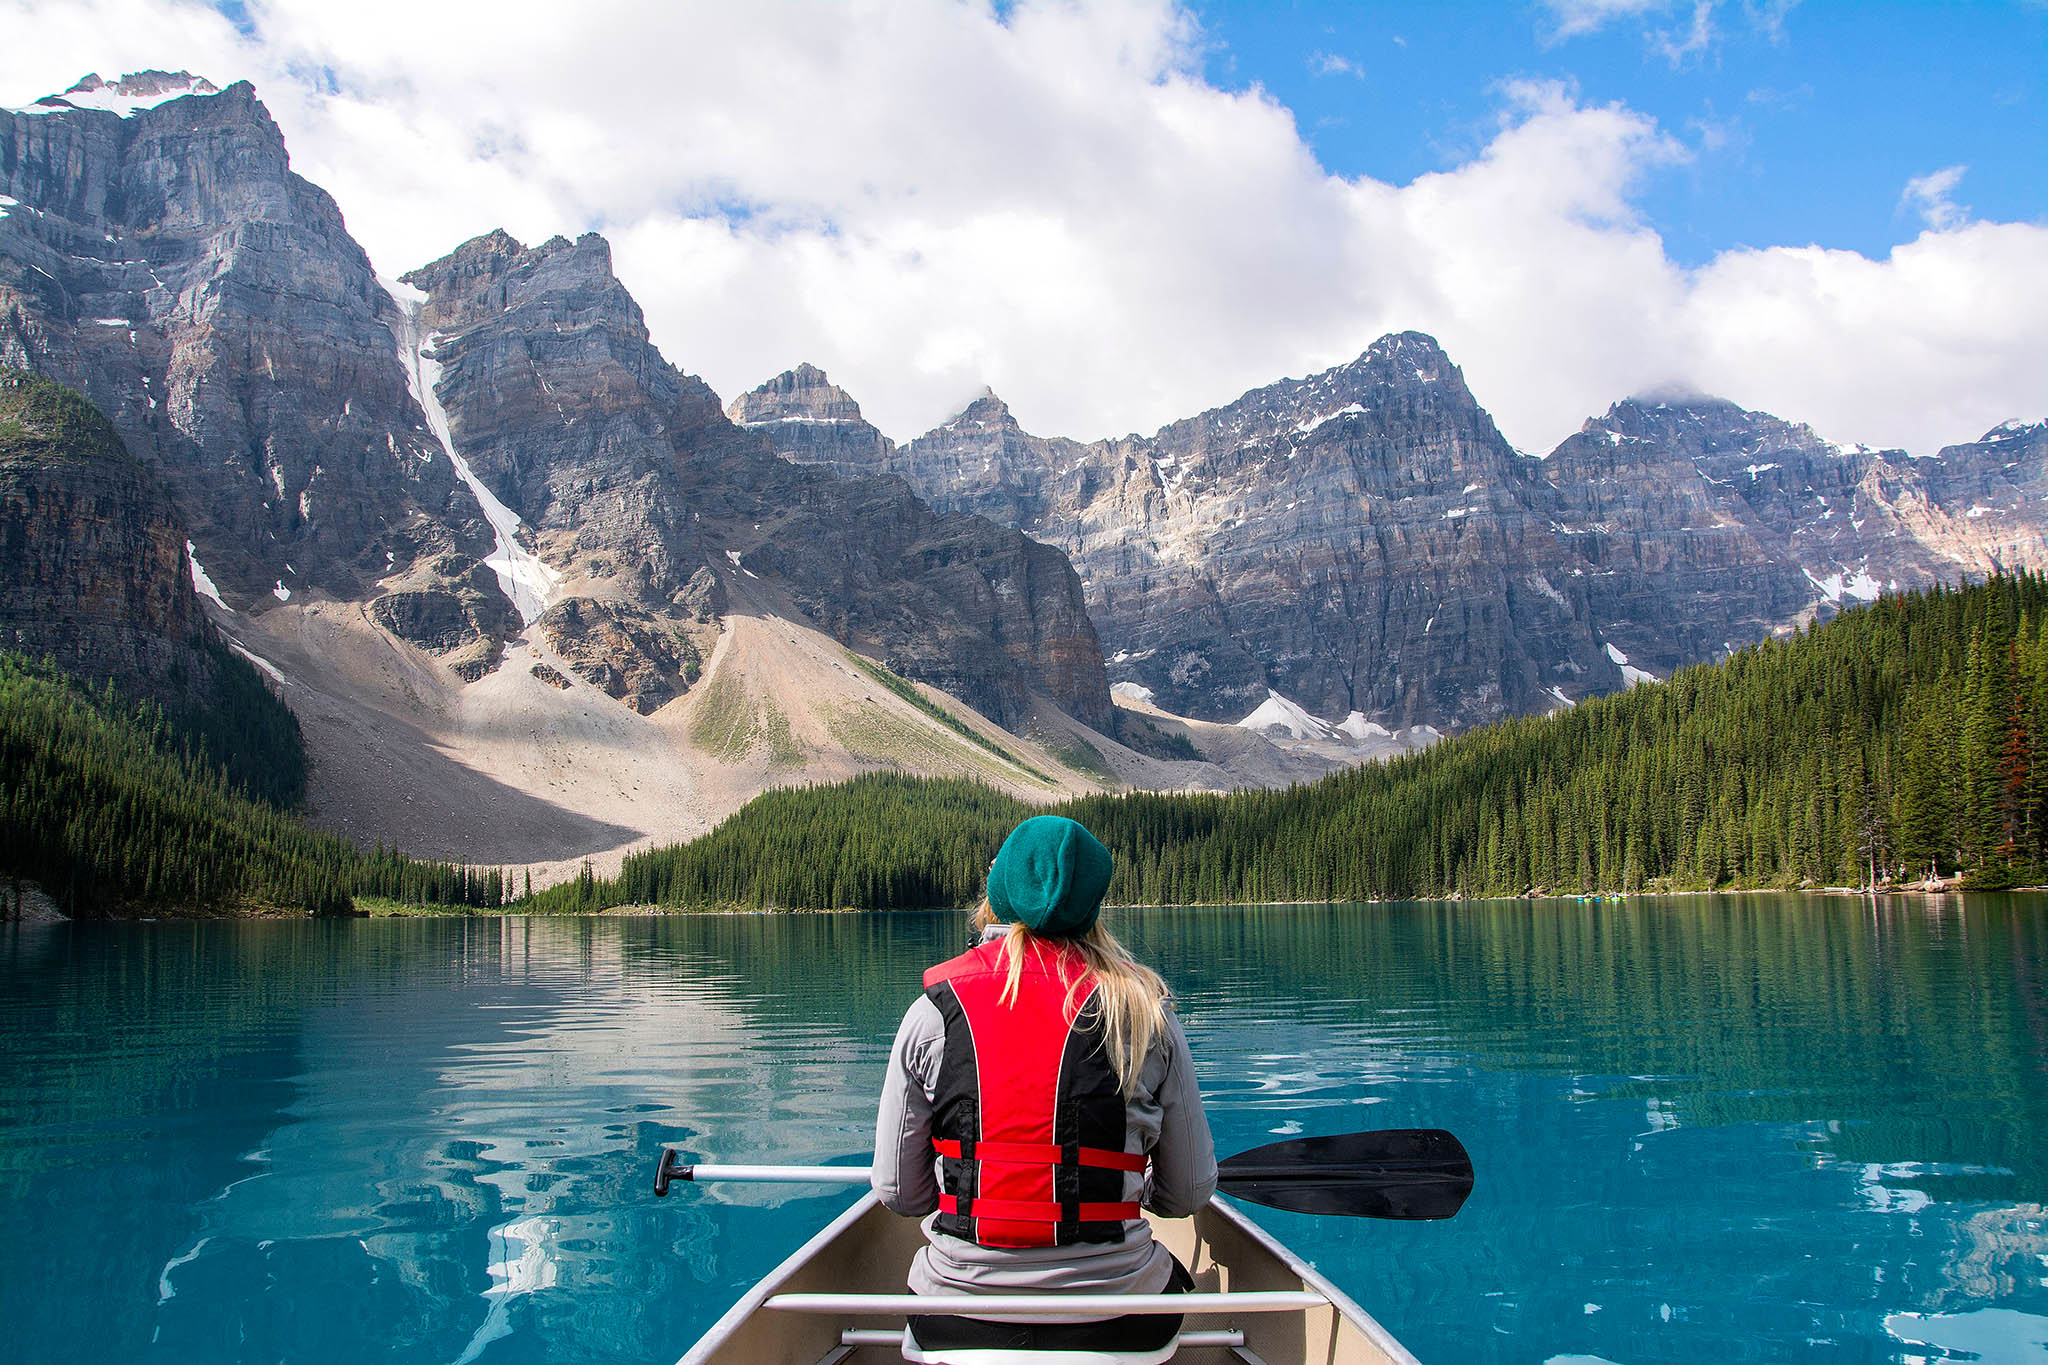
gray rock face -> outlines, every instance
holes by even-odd
[[[380,595],[367,604],[370,617],[394,635],[442,658],[451,669],[467,681],[478,680],[498,664],[502,642],[519,631],[522,622],[494,581],[489,569],[471,564],[465,577],[457,577],[463,562],[429,565],[427,574],[411,573],[405,576],[433,584],[437,577],[447,585],[400,589]]]
[[[1078,579],[1059,553],[984,520],[935,514],[898,479],[846,478],[778,460],[760,435],[729,422],[708,386],[670,366],[651,345],[640,310],[611,271],[609,246],[597,235],[527,247],[494,232],[405,278],[429,296],[421,312],[442,370],[437,390],[458,449],[493,493],[535,530],[540,550],[585,618],[620,602],[659,620],[690,620],[721,611],[746,578],[765,579],[834,636],[882,655],[893,668],[956,694],[1004,725],[1022,725],[1035,690],[1090,725],[1111,721],[1107,684]],[[679,676],[625,630],[606,630],[591,648],[586,677]]]
[[[1895,508],[1907,532],[1945,560],[1971,573],[2048,566],[2048,421],[2027,424],[2013,420],[1985,434],[1979,441],[1947,447],[1928,460],[1891,460],[1874,472],[1876,491]]]
[[[701,656],[685,633],[674,622],[621,602],[571,598],[551,607],[538,622],[553,649],[586,680],[645,716],[687,689],[700,676]]]
[[[1668,401],[1625,400],[1558,446],[1541,468],[1555,496],[1551,508],[1558,535],[1585,561],[1584,586],[1590,611],[1631,666],[1660,676],[1831,611],[1867,583],[1911,587],[1954,573],[1905,529],[1891,502],[1873,482],[1887,462],[1871,452],[1838,448],[1802,426],[1712,398]]]
[[[852,402],[807,366],[738,401],[732,410],[793,461],[901,473],[939,508],[976,511],[1065,549],[1083,576],[1114,680],[1147,688],[1162,706],[1206,719],[1239,720],[1276,691],[1323,719],[1453,728],[1552,707],[1707,659],[1884,590],[2048,563],[2048,425],[2009,425],[1930,460],[1831,445],[1805,427],[1714,399],[1621,402],[1541,460],[1511,450],[1433,340],[1413,333],[1383,338],[1356,361],[1308,379],[1282,381],[1152,435],[1088,444],[1029,436],[992,394],[904,448],[854,427]]]
[[[1090,444],[1030,437],[992,394],[884,462],[903,467],[934,505],[1003,519],[1066,551],[1082,574],[1115,680],[1146,688],[1162,707],[1203,718],[1239,720],[1277,691],[1318,715],[1341,720],[1353,712],[1386,726],[1466,724],[1556,703],[1550,687],[1621,679],[1603,652],[1522,466],[1439,349],[1428,338],[1410,334],[1385,339],[1352,364],[1305,381],[1285,381],[1148,437]],[[760,426],[791,459],[816,458],[798,423]]]
[[[110,424],[82,398],[36,375],[0,368],[0,647],[38,659],[48,655],[66,669],[92,681],[111,679],[129,693],[171,702],[208,694],[210,663],[199,645],[209,630],[194,594],[184,547],[185,534],[161,486],[128,454]]]
[[[907,474],[908,462],[897,457],[895,444],[866,422],[856,401],[815,366],[802,364],[730,403],[726,415],[740,427],[787,428],[775,442],[779,452],[792,445],[802,447],[802,456],[792,456],[797,463],[827,465],[849,475]]]
[[[146,72],[112,86],[91,80],[26,112],[0,111],[0,351],[0,362],[35,370],[82,390],[108,414],[134,454],[162,480],[225,599],[240,609],[265,609],[274,590],[317,588],[349,599],[370,596],[379,577],[454,553],[463,560],[451,581],[411,584],[455,590],[490,539],[474,501],[437,452],[397,362],[391,328],[396,312],[328,195],[290,172],[280,132],[246,82],[217,93],[181,74]],[[195,92],[123,114],[67,104],[118,96],[123,106],[190,88]]]

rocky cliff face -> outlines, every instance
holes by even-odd
[[[1930,460],[1832,445],[1804,427],[1708,398],[1624,401],[1540,460],[1509,449],[1435,342],[1415,333],[1383,338],[1356,361],[1305,380],[1280,382],[1150,436],[1085,444],[1030,436],[993,395],[900,449],[860,422],[852,402],[812,368],[789,372],[731,409],[793,461],[902,473],[938,507],[981,512],[1065,549],[1081,572],[1116,682],[1186,715],[1257,721],[1272,691],[1334,727],[1461,726],[1559,705],[1709,658],[1885,590],[2048,562],[2041,529],[2048,524],[2048,426],[2009,425]]]
[[[597,235],[527,247],[493,232],[404,279],[426,296],[419,310],[454,448],[500,501],[529,527],[553,581],[548,620],[564,602],[584,602],[560,621],[603,622],[602,640],[565,658],[593,681],[658,677],[658,684],[629,689],[646,706],[687,684],[680,669],[655,657],[667,623],[721,615],[762,581],[840,639],[880,654],[897,670],[949,691],[1005,725],[1022,724],[1036,691],[1091,725],[1108,725],[1110,710],[1099,650],[1076,577],[1059,553],[982,520],[936,514],[897,479],[835,476],[776,459],[763,438],[728,421],[707,385],[671,367],[652,346],[639,308],[611,271],[609,248]]]
[[[1873,472],[1875,492],[1893,508],[1908,533],[1936,557],[1936,562],[1975,574],[2048,565],[2048,422],[2024,423],[2013,420],[1985,434],[1979,441],[1946,447],[1930,460],[1889,460]]]
[[[801,464],[826,465],[851,475],[909,474],[909,465],[893,443],[865,420],[856,401],[815,366],[804,363],[733,401],[726,415],[739,426],[780,430],[772,440],[778,450]]]
[[[1351,364],[1304,381],[1285,381],[1148,437],[1090,444],[1030,437],[992,394],[883,462],[903,469],[937,507],[978,510],[1065,549],[1082,574],[1115,678],[1171,711],[1233,721],[1255,712],[1275,690],[1315,714],[1354,727],[1465,724],[1556,703],[1552,687],[1621,681],[1586,617],[1569,553],[1552,538],[1522,466],[1442,353],[1428,337],[1388,337]],[[819,458],[798,421],[759,425],[791,459]]]
[[[415,586],[470,602],[469,573],[491,543],[477,506],[436,448],[408,391],[391,333],[398,314],[328,196],[290,171],[280,132],[245,82],[220,91],[181,73],[146,72],[109,84],[96,78],[23,110],[0,111],[0,362],[41,372],[82,390],[110,416],[132,453],[164,482],[223,598],[240,609],[260,609],[312,588],[349,599],[374,595],[379,578],[420,567]]]
[[[0,647],[38,659],[47,656],[85,679],[112,680],[131,694],[168,699],[206,691],[210,662],[198,646],[208,630],[193,590],[183,530],[161,486],[128,453],[111,425],[81,396],[41,377],[0,368]]]
[[[1942,575],[1942,565],[1908,534],[1872,479],[1884,461],[1870,452],[1833,446],[1805,427],[1708,397],[1620,402],[1560,445],[1542,464],[1557,535],[1585,560],[1585,590],[1590,610],[1629,668],[1660,676],[1832,610],[1846,597],[1872,596],[1881,587],[1926,583]]]

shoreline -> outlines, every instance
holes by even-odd
[[[517,903],[487,909],[444,905],[408,905],[365,897],[373,905],[348,915],[324,916],[262,908],[253,910],[197,911],[189,907],[161,907],[150,913],[117,913],[75,919],[65,915],[44,896],[39,915],[0,917],[0,926],[19,924],[199,922],[209,920],[232,921],[485,918],[490,917],[532,919],[709,917],[875,914],[967,914],[973,906],[833,907],[758,907],[734,905],[665,905],[641,903],[567,912],[522,909]],[[1293,908],[1411,904],[1453,905],[1516,902],[1557,902],[1580,905],[1630,902],[1648,898],[1769,895],[1799,895],[1861,900],[1898,897],[1926,898],[2048,893],[2048,886],[2030,885],[1988,890],[1968,890],[1952,879],[1937,883],[1873,889],[1847,886],[1766,887],[1574,893],[1538,893],[1485,897],[1420,897],[1355,901],[1324,900],[1191,902],[1159,905],[1105,904],[1105,911],[1173,911],[1262,907]]]

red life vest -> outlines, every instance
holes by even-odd
[[[933,1147],[941,1159],[938,1231],[991,1247],[1021,1247],[1124,1240],[1124,1220],[1141,1217],[1139,1203],[1123,1199],[1124,1173],[1144,1171],[1146,1155],[1126,1153],[1126,1106],[1101,1037],[1100,1012],[1084,1008],[1096,987],[1091,979],[1074,992],[1077,1016],[1067,1016],[1068,984],[1086,971],[1077,954],[1062,945],[1041,941],[1027,951],[1016,999],[1007,1005],[999,999],[1007,980],[1007,958],[997,939],[925,972],[926,993],[945,1019],[945,1048],[934,1095]]]

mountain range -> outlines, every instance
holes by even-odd
[[[142,470],[135,534],[192,585],[215,629],[265,668],[302,723],[313,761],[308,813],[330,828],[430,855],[560,866],[698,832],[763,787],[887,768],[978,777],[1032,800],[1121,786],[1217,789],[1292,781],[1505,716],[1571,704],[1783,632],[1882,590],[2042,564],[2048,424],[2010,424],[1928,459],[1830,444],[1806,427],[1695,394],[1629,398],[1541,457],[1509,447],[1440,346],[1416,332],[1385,337],[1348,365],[1268,386],[1149,435],[1085,442],[1029,435],[992,393],[911,443],[893,443],[819,369],[800,365],[729,404],[662,356],[599,235],[526,245],[493,231],[396,280],[379,279],[330,196],[291,171],[282,135],[250,86],[147,71],[0,113],[0,364],[60,381],[97,404]],[[199,599],[166,606],[117,561],[88,565],[104,471],[59,497],[14,495],[0,577],[41,647],[92,665],[107,601],[135,600],[189,639]]]
[[[940,509],[975,512],[1064,548],[1081,574],[1118,692],[1188,715],[1227,721],[1260,714],[1303,733],[1453,729],[1574,702],[1781,634],[1883,591],[2043,564],[2048,425],[2012,423],[1928,459],[1829,443],[1807,427],[1706,396],[1676,394],[1625,399],[1542,457],[1512,449],[1433,338],[1409,332],[1383,338],[1354,361],[1303,380],[1284,380],[1147,436],[1085,442],[1031,436],[992,393],[930,433],[899,447],[863,421],[856,402],[815,367],[799,366],[733,402],[731,416],[768,435],[786,458],[846,473],[898,473]]]

